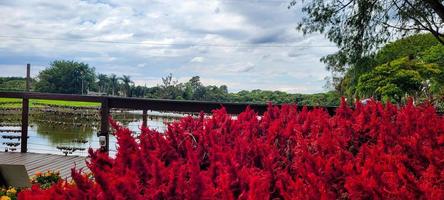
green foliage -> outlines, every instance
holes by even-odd
[[[321,106],[339,106],[341,97],[340,94],[334,91],[330,91],[325,93],[309,94],[302,95],[302,97],[298,100],[298,104],[301,105]]]
[[[291,94],[280,91],[271,91],[257,90],[247,91],[243,90],[236,93],[229,93],[226,85],[216,86],[212,85],[206,86],[200,82],[200,76],[195,76],[185,83],[180,83],[173,78],[171,74],[166,77],[162,78],[163,82],[162,85],[150,88],[143,87],[136,89],[144,92],[144,97],[162,99],[191,100],[226,102],[239,102],[262,103],[270,102],[277,103],[297,103],[301,105],[328,106],[339,106],[340,97],[337,92],[331,92],[315,94]],[[133,92],[134,90],[138,87],[134,87]]]
[[[26,87],[26,79],[21,77],[0,77],[0,91],[25,91]],[[32,83],[30,88],[32,91],[33,86]],[[35,80],[31,80],[31,83],[36,82],[35,81]]]
[[[113,96],[117,94],[117,90],[116,92],[117,88],[118,90],[119,80],[115,74],[111,74],[109,78],[111,93]]]
[[[40,72],[38,76],[38,80],[39,80],[36,84],[36,90],[43,92],[59,93],[78,94],[85,94],[88,89],[95,87],[95,69],[88,66],[88,64],[71,61],[60,60],[56,60],[50,64],[50,67]]]
[[[23,78],[23,80],[12,80],[6,81],[2,83],[0,83],[0,90],[3,91],[24,91],[26,86],[26,82]]]
[[[444,46],[438,45],[436,45],[425,51],[420,54],[421,58],[422,61],[426,63],[434,63],[437,69],[434,69],[442,72],[439,75],[435,76],[430,87],[431,92],[436,95],[439,96],[444,96]],[[443,104],[444,106],[444,101]]]
[[[430,34],[418,34],[386,44],[386,45],[379,50],[376,55],[374,61],[375,59],[374,66],[375,66],[387,63],[399,58],[408,56],[415,57],[422,55],[428,55],[432,52],[428,52],[432,48],[436,46],[439,49],[444,47],[443,45],[440,45],[438,41]],[[427,61],[425,62],[432,63]]]
[[[251,102],[260,103],[269,102],[281,104],[284,103],[296,103],[299,105],[324,106],[339,106],[340,97],[338,93],[333,91],[325,93],[311,94],[291,94],[280,91],[272,91],[254,90],[251,91],[241,91],[237,93],[230,93],[229,100],[233,102]]]
[[[98,92],[101,93],[105,92],[105,94],[108,90],[110,84],[110,80],[106,74],[99,74],[97,75],[98,83],[97,81]]]
[[[437,64],[429,64],[419,60],[412,60],[407,57],[404,57],[385,64],[380,65],[376,67],[371,71],[360,76],[357,86],[357,91],[360,97],[366,97],[372,96],[379,100],[390,99],[400,102],[404,97],[409,96],[420,97],[422,92],[428,89],[427,88],[428,84],[434,85],[435,84],[440,84],[436,81],[443,75],[444,71],[440,70]]]
[[[425,51],[420,53],[420,56],[423,61],[427,63],[434,63],[440,66],[444,66],[444,46],[440,45],[436,45],[431,47]]]
[[[130,97],[131,95],[131,84],[135,84],[134,83],[131,79],[130,76],[124,75],[119,79],[122,81],[122,90],[127,97]]]

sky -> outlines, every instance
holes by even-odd
[[[289,0],[107,0],[65,0],[61,1],[47,0],[0,0],[0,76],[24,76],[26,63],[30,63],[32,67],[31,75],[36,76],[40,70],[47,68],[52,61],[60,59],[84,62],[95,68],[97,73],[124,75],[129,75],[136,85],[154,86],[162,83],[160,79],[171,73],[179,82],[185,82],[193,76],[199,76],[204,85],[227,85],[230,92],[258,89],[267,90],[278,90],[293,93],[316,93],[325,91],[325,78],[330,74],[319,60],[323,56],[336,52],[337,48],[320,34],[304,35],[295,28],[302,18],[301,4],[288,10]]]

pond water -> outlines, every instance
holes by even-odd
[[[30,111],[28,134],[28,152],[75,155],[86,156],[88,148],[99,149],[99,143],[97,135],[100,129],[98,115],[98,111],[88,112],[83,116],[76,114],[60,112],[52,112]],[[20,132],[14,132],[14,130],[19,131],[21,117],[20,112],[14,112],[10,113],[4,112],[0,114],[0,151],[20,151],[19,139],[11,138],[7,136],[20,136]],[[141,112],[111,112],[112,117],[131,130],[136,134],[140,134],[140,127],[142,123],[142,117]],[[161,132],[165,131],[166,125],[181,115],[167,114],[168,117],[159,117],[162,113],[148,113],[148,126]],[[116,154],[116,138],[110,134],[110,155]]]

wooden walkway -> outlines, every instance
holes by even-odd
[[[49,170],[54,171],[59,171],[63,179],[64,178],[69,178],[71,175],[71,170],[75,165],[77,169],[84,168],[82,169],[87,170],[85,163],[86,157],[78,156],[73,156],[53,155],[49,154],[27,153],[22,153],[0,152],[0,164],[20,164],[25,165],[27,171],[29,176],[33,175],[37,172],[45,172]]]

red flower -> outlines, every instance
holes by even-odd
[[[87,165],[94,176],[92,181],[80,171],[73,170],[72,175],[76,185],[58,184],[44,191],[34,187],[18,194],[21,199],[222,199],[444,199],[444,119],[436,114],[434,109],[428,105],[416,107],[411,103],[399,109],[390,104],[384,105],[371,101],[365,106],[357,104],[352,111],[343,101],[335,116],[329,116],[325,110],[317,109],[310,111],[306,108],[299,110],[294,106],[284,106],[280,108],[270,105],[266,113],[259,118],[253,110],[248,109],[236,118],[232,118],[224,109],[215,110],[210,118],[202,115],[198,118],[186,117],[169,125],[164,133],[142,127],[142,133],[137,141],[130,131],[111,120],[111,124],[115,128],[118,142],[118,151],[116,157],[112,158],[98,151],[89,150],[90,160]]]

